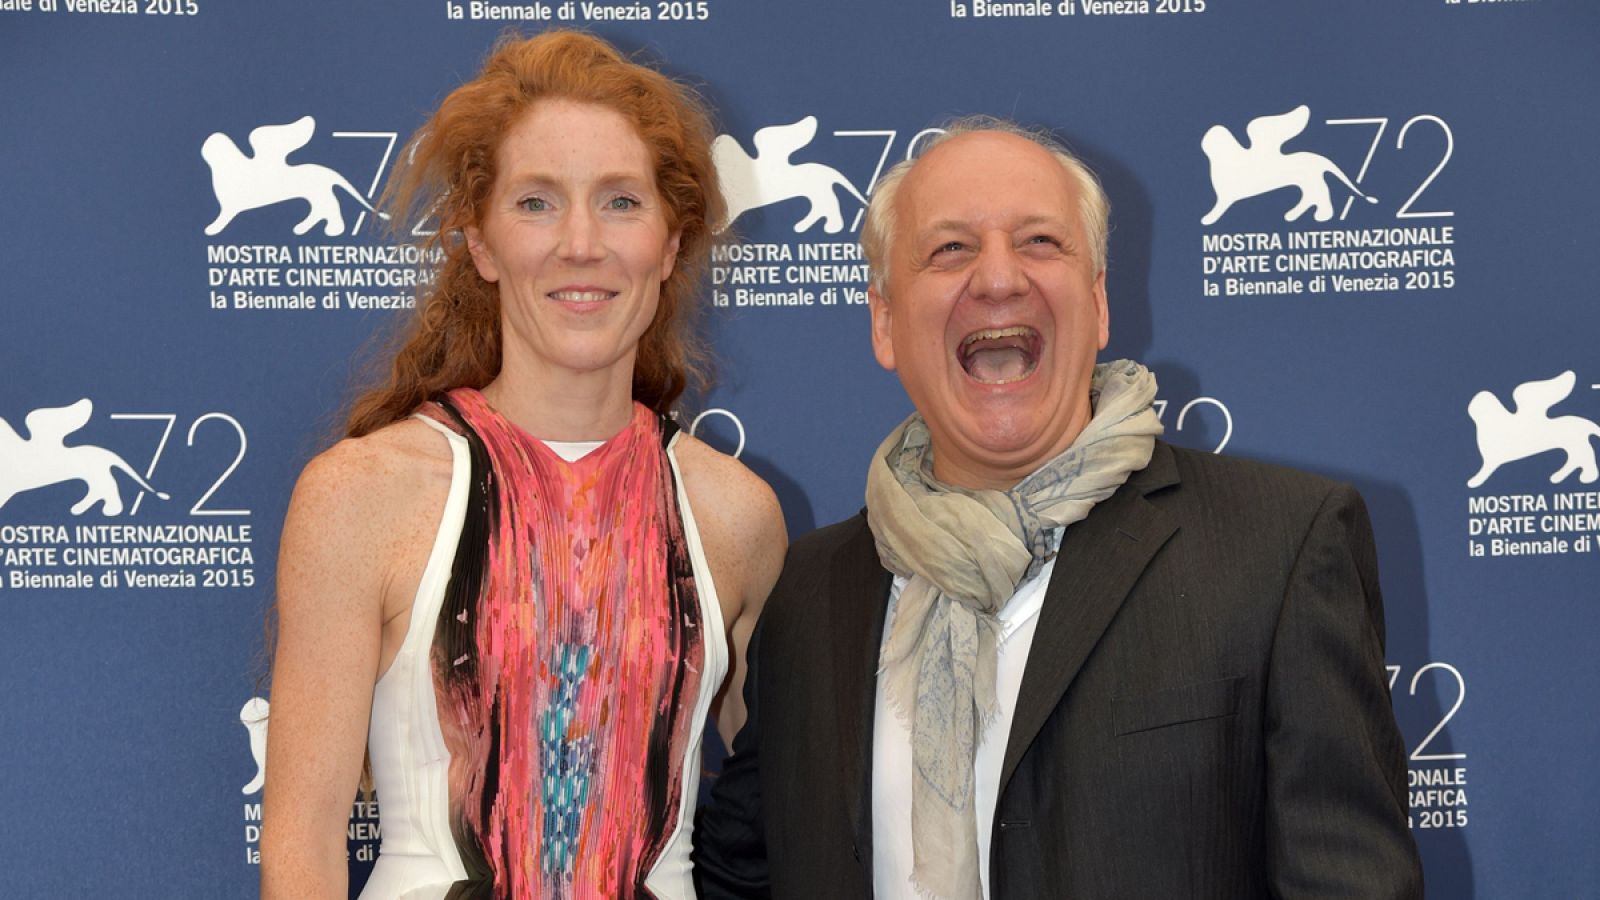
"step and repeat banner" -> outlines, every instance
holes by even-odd
[[[868,454],[910,407],[896,380],[871,360],[859,230],[876,179],[955,114],[990,113],[1053,129],[1102,175],[1112,201],[1110,355],[1142,359],[1157,373],[1167,438],[1183,445],[1311,469],[1358,485],[1375,518],[1387,605],[1389,683],[1409,755],[1411,818],[1435,898],[1594,897],[1600,890],[1600,664],[1600,290],[1596,284],[1600,191],[1600,5],[1590,0],[1029,0],[902,0],[898,2],[297,0],[0,0],[0,374],[0,895],[8,897],[256,897],[269,678],[262,647],[282,517],[298,469],[336,437],[341,410],[376,341],[412,309],[421,256],[405,242],[428,222],[382,222],[371,206],[406,139],[506,28],[585,27],[700,88],[717,113],[716,155],[735,218],[704,287],[707,328],[719,357],[717,386],[682,412],[699,436],[740,457],[775,487],[795,535],[859,509]],[[379,843],[378,797],[353,804],[348,833],[355,892]]]

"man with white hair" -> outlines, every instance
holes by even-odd
[[[1160,441],[1153,374],[1130,360],[1095,364],[1110,335],[1105,281],[1107,202],[1094,174],[1052,141],[1000,121],[964,120],[877,185],[862,240],[871,268],[872,345],[879,363],[898,374],[917,412],[891,432],[870,461],[864,513],[796,541],[753,641],[746,695],[750,713],[695,836],[700,897],[911,898],[1420,898],[1421,870],[1408,826],[1404,752],[1385,686],[1382,609],[1371,528],[1354,489],[1303,473],[1175,448]]]

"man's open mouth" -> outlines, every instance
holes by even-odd
[[[1041,345],[1040,335],[1035,329],[1025,326],[1013,326],[1005,328],[980,330],[966,336],[957,348],[958,360],[966,373],[979,383],[995,385],[1010,383],[1026,378],[1037,368]]]

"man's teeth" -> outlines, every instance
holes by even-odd
[[[962,342],[962,347],[965,348],[977,341],[1010,337],[1023,337],[1028,335],[1034,330],[1025,326],[1015,326],[1001,329],[984,329],[968,335]]]
[[[556,300],[567,302],[596,302],[609,299],[614,296],[614,292],[606,291],[552,291],[549,296]]]

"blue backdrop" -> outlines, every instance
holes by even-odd
[[[408,136],[510,21],[586,26],[699,85],[717,112],[724,177],[741,208],[705,291],[721,381],[684,413],[704,438],[742,458],[776,488],[794,535],[858,509],[867,454],[909,407],[896,381],[871,362],[857,238],[862,202],[879,174],[948,116],[983,111],[1053,128],[1101,173],[1112,199],[1110,355],[1140,358],[1157,372],[1169,440],[1324,472],[1358,485],[1372,506],[1386,588],[1392,697],[1410,750],[1413,820],[1433,897],[1594,897],[1600,880],[1595,652],[1600,564],[1600,320],[1592,278],[1600,182],[1591,150],[1600,139],[1600,6],[1589,0],[1359,0],[1301,5],[1259,0],[1109,0],[754,3],[726,0],[489,3],[164,0],[0,0],[0,197],[5,203],[0,434],[0,894],[9,897],[256,897],[261,772],[252,747],[269,696],[260,652],[281,520],[297,470],[332,438],[362,348],[403,313],[414,264],[364,209]],[[356,869],[369,865],[378,837],[375,805],[357,804],[349,830]],[[764,129],[792,154],[759,155],[754,135]]]

